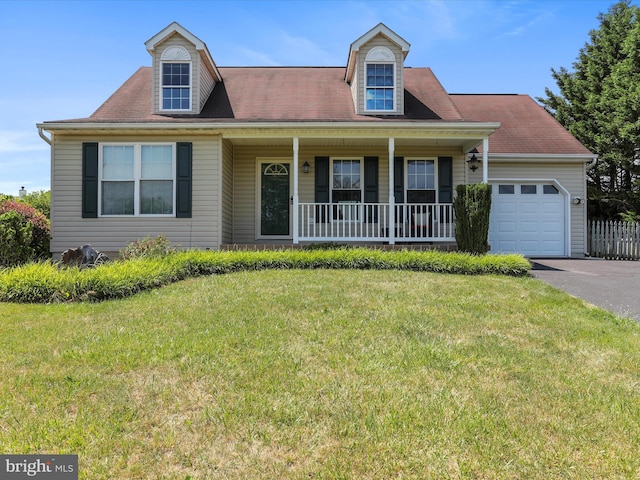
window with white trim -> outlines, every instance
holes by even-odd
[[[99,151],[99,180],[100,216],[125,216],[150,215],[173,216],[175,211],[175,144],[101,144]]]
[[[161,110],[170,110],[187,111],[191,110],[191,63],[167,62],[163,62],[161,66],[162,70],[161,81]]]
[[[337,203],[343,201],[355,201],[360,202],[362,198],[361,163],[361,159],[335,159],[332,163],[332,202]]]
[[[360,208],[355,205],[347,205],[361,203],[363,198],[362,187],[362,159],[332,159],[332,171],[331,192],[332,203],[339,204],[337,209],[334,209],[334,218],[338,219],[355,220],[359,220],[360,216]]]
[[[394,95],[395,89],[395,64],[391,63],[367,63],[366,69],[365,109],[368,111],[395,111]]]
[[[436,163],[434,159],[407,159],[406,178],[406,199],[407,203],[436,203]]]

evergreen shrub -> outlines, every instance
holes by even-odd
[[[488,252],[489,248],[488,241],[489,221],[491,205],[491,185],[485,184],[471,184],[469,185],[458,185],[456,189],[457,195],[454,201],[454,210],[456,218],[456,239],[459,250],[465,252],[473,254],[483,254]]]
[[[5,267],[17,265],[25,263],[32,259],[34,251],[31,246],[32,242],[32,224],[24,221],[23,217],[14,211],[9,211],[0,215],[0,267]]]

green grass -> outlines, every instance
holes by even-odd
[[[190,277],[215,274],[272,269],[306,269],[329,268],[426,271],[475,275],[486,274],[499,274],[517,276],[527,275],[530,268],[529,262],[520,255],[473,255],[455,252],[451,253],[434,251],[386,251],[364,248],[341,248],[326,250],[291,250],[234,252],[224,251],[194,251],[174,252],[161,256],[151,256],[111,262],[89,269],[68,268],[49,262],[32,263],[7,269],[0,269],[0,302],[45,303],[80,301],[95,301],[125,297]]]
[[[449,275],[408,271],[295,269],[243,272],[190,279],[124,299],[97,303],[62,303],[47,305],[0,304],[0,449],[6,453],[78,453],[81,479],[290,478],[435,478],[637,478],[640,474],[640,333],[638,325],[587,305],[532,278]]]

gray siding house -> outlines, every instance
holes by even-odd
[[[411,44],[381,23],[349,45],[346,67],[217,67],[205,43],[175,22],[144,43],[151,56],[151,67],[141,67],[89,117],[39,123],[40,134],[50,134],[52,166],[51,251],[56,256],[65,249],[89,243],[101,251],[116,252],[135,239],[163,234],[184,248],[217,249],[234,244],[294,244],[329,241],[380,244],[450,244],[455,242],[453,200],[457,184],[487,182],[493,185],[490,239],[491,252],[519,252],[529,256],[583,257],[586,247],[586,171],[596,158],[527,95],[474,95],[448,94],[430,69],[403,66]]]

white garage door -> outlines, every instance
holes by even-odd
[[[566,198],[558,188],[551,184],[539,184],[497,183],[493,186],[492,204],[490,220],[489,241],[492,253],[500,253],[515,252],[530,256],[542,257],[547,256],[565,256],[565,237],[566,233],[565,206]]]

